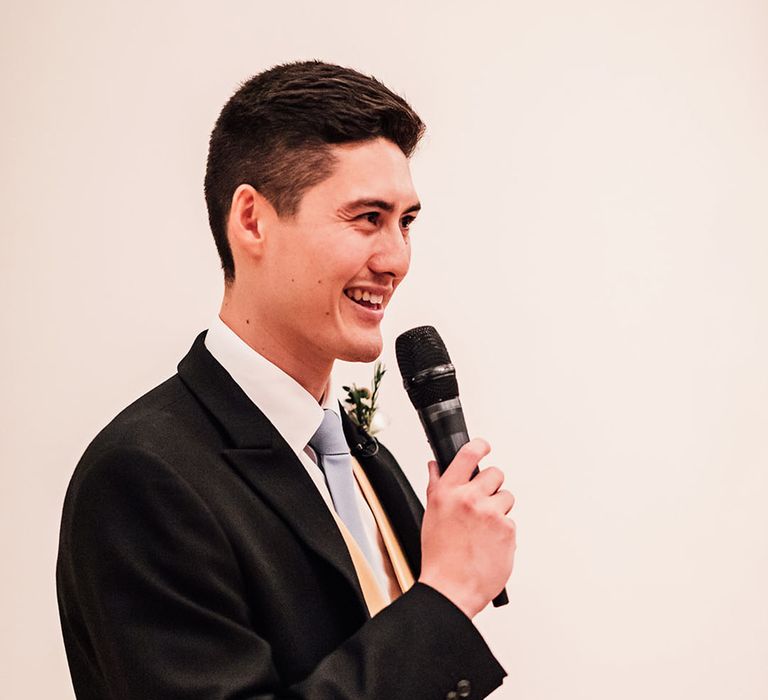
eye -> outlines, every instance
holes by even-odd
[[[409,229],[411,224],[415,221],[416,217],[411,215],[407,215],[402,218],[401,224],[404,229]]]
[[[380,212],[369,212],[361,215],[357,218],[362,218],[366,219],[370,223],[376,225],[378,222],[380,216]]]

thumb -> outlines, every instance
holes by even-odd
[[[435,460],[430,460],[428,463],[429,476],[429,480],[428,484],[427,489],[430,490],[435,486],[440,478],[440,473],[439,469],[438,464]]]

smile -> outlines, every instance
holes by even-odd
[[[345,296],[353,309],[353,312],[357,318],[366,323],[377,323],[383,319],[384,312],[382,303],[372,303],[371,300],[357,300],[345,291]]]
[[[345,295],[357,304],[365,308],[375,310],[382,310],[382,304],[384,296],[381,294],[376,294],[372,293],[367,290],[362,290],[359,288],[352,288],[344,291]]]

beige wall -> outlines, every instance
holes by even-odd
[[[385,322],[387,375],[381,401],[393,424],[382,434],[422,493],[426,480],[426,444],[399,382],[391,346],[398,332],[424,322],[438,326],[456,363],[471,433],[488,437],[518,499],[519,551],[507,609],[484,611],[478,622],[510,674],[498,700],[715,700],[768,698],[768,440],[768,5],[763,1],[654,0],[650,2],[432,3],[119,3],[5,2],[0,10],[3,104],[0,249],[2,413],[2,697],[72,698],[57,618],[53,577],[60,507],[68,478],[84,446],[117,410],[167,376],[217,308],[221,287],[201,191],[207,137],[220,107],[240,80],[279,61],[317,57],[371,72],[412,101],[431,129],[412,166],[425,209],[413,232],[415,263]],[[370,366],[339,366],[337,382],[368,382]]]

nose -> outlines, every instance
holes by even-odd
[[[409,269],[411,252],[408,233],[401,230],[398,223],[381,228],[377,236],[376,247],[368,262],[368,266],[374,273],[393,276],[396,283],[406,275]]]

